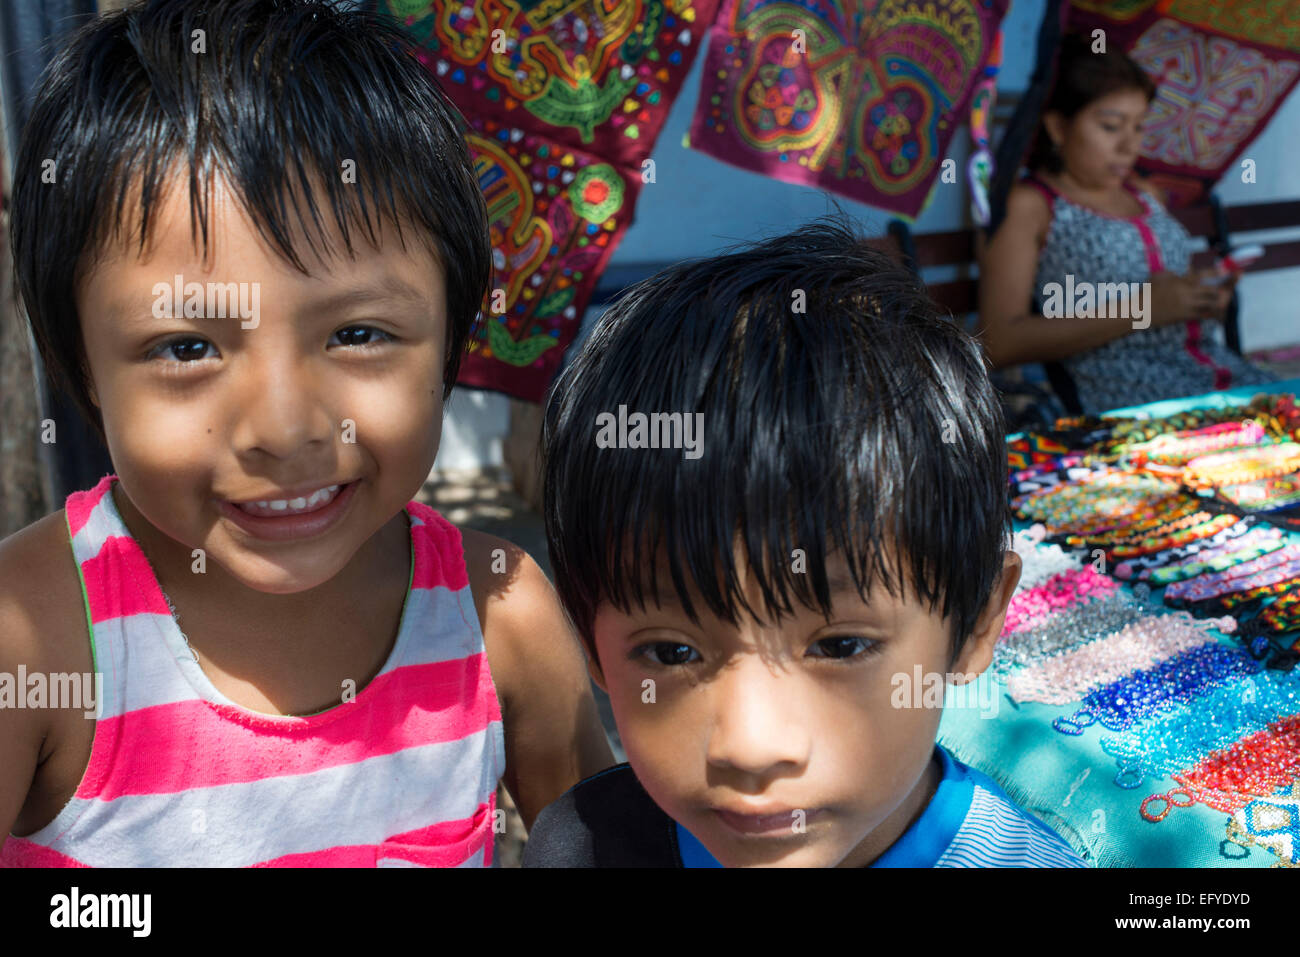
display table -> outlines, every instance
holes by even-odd
[[[1134,743],[1163,735],[1169,746],[1162,754],[1185,753],[1183,776],[1195,759],[1232,761],[1219,748],[1206,755],[1176,750],[1179,726],[1222,727],[1229,743],[1259,732],[1272,736],[1261,747],[1300,742],[1300,717],[1290,724],[1278,720],[1300,715],[1300,667],[1286,670],[1243,658],[1244,642],[1231,634],[1235,623],[1226,619],[1223,631],[1199,620],[1209,639],[1198,654],[1219,655],[1213,680],[1168,666],[1169,682],[1181,682],[1178,688],[1148,687],[1151,703],[1129,727],[1108,728],[1092,713],[1079,720],[1087,689],[1058,704],[1025,699],[1026,668],[1036,668],[1040,685],[1051,649],[1031,665],[1007,667],[1005,632],[1000,645],[1004,655],[970,687],[950,689],[939,740],[959,759],[996,779],[1016,802],[1061,833],[1095,867],[1251,867],[1296,866],[1300,859],[1300,748],[1268,757],[1269,787],[1252,786],[1216,809],[1180,786],[1171,773],[1151,774],[1130,757]],[[1300,393],[1300,380],[1288,380],[1266,388],[1252,387],[1119,410],[1110,415],[1161,417],[1190,408],[1242,406],[1259,393]],[[1132,582],[1110,582],[1118,601],[1139,603],[1150,615],[1175,613],[1162,602],[1164,587],[1134,587]],[[1149,674],[1162,675],[1158,663],[1137,661]],[[1300,535],[1285,530],[1286,544],[1300,544]],[[1017,520],[1016,531],[1023,533],[1030,523]],[[1018,550],[1050,546],[1028,545],[1022,537]],[[1086,611],[1072,620],[1088,621]]]

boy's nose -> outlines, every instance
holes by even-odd
[[[808,716],[800,705],[801,697],[796,691],[797,679],[792,673],[775,670],[755,656],[745,656],[752,659],[723,670],[715,680],[713,706],[714,712],[707,752],[709,764],[757,776],[765,775],[782,768],[792,770],[803,768],[809,757],[811,740],[807,728]]]
[[[236,447],[242,452],[259,451],[278,459],[292,459],[310,444],[328,445],[332,442],[336,425],[329,410],[329,397],[304,364],[290,361],[267,362],[255,367],[252,359],[238,397],[238,424],[235,434]]]

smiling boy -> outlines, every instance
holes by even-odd
[[[936,741],[942,709],[896,693],[899,677],[957,675],[967,682],[986,669],[1019,575],[1019,558],[1009,549],[1002,418],[976,342],[943,318],[909,277],[838,223],[817,223],[714,259],[682,263],[636,286],[609,310],[553,390],[546,416],[546,520],[559,595],[587,645],[590,674],[608,692],[629,763],[585,780],[541,813],[526,849],[525,866],[1080,866],[1083,862],[1053,831],[1015,806],[991,779],[956,762]],[[598,418],[624,405],[631,411],[701,413],[706,454],[694,460],[663,449],[606,447],[595,440]]]
[[[498,783],[508,788],[525,824],[575,782],[612,762],[576,643],[544,574],[523,551],[493,536],[458,528],[416,500],[439,448],[443,410],[492,275],[488,214],[456,112],[393,23],[311,0],[144,0],[85,25],[54,61],[36,97],[17,158],[12,209],[16,277],[45,367],[105,438],[116,474],[67,499],[63,508],[0,542],[0,673],[101,674],[107,701],[94,721],[80,709],[0,710],[0,866],[479,866],[491,864]]]

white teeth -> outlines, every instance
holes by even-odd
[[[315,491],[309,497],[299,497],[289,500],[268,500],[236,505],[244,511],[254,515],[262,515],[278,513],[290,513],[313,510],[331,501],[341,486],[333,485]]]

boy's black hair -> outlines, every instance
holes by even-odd
[[[672,587],[692,621],[699,621],[688,592],[692,584],[713,614],[737,624],[740,609],[760,619],[792,612],[791,598],[829,615],[828,556],[841,555],[863,600],[877,579],[896,597],[909,591],[951,621],[954,659],[992,593],[1010,530],[1002,413],[978,344],[939,311],[912,276],[858,238],[840,216],[712,258],[682,262],[633,286],[608,309],[551,391],[544,420],[545,517],[554,576],[562,602],[592,654],[594,612],[604,600],[625,612],[661,593],[654,558],[665,553]],[[622,406],[630,412],[703,413],[703,455],[690,459],[682,449],[598,448],[596,418]],[[764,599],[761,612],[747,603],[734,550],[737,540]],[[798,567],[795,549],[803,549],[807,571]]]
[[[406,249],[405,222],[438,257],[446,279],[448,325],[443,395],[450,395],[469,334],[491,279],[491,251],[486,208],[461,130],[464,122],[431,73],[410,53],[410,40],[392,20],[306,0],[144,0],[83,26],[46,70],[23,135],[14,170],[11,235],[18,284],[43,362],[102,434],[101,418],[88,397],[84,347],[73,294],[79,279],[111,240],[125,236],[144,249],[174,166],[176,184],[188,183],[193,235],[199,231],[207,257],[209,193],[213,173],[223,171],[267,243],[300,271],[307,272],[291,240],[293,225],[300,222],[310,248],[331,251],[321,207],[323,199],[352,256],[354,228],[374,243],[381,220],[393,222]],[[344,182],[344,160],[355,162],[355,182]]]

